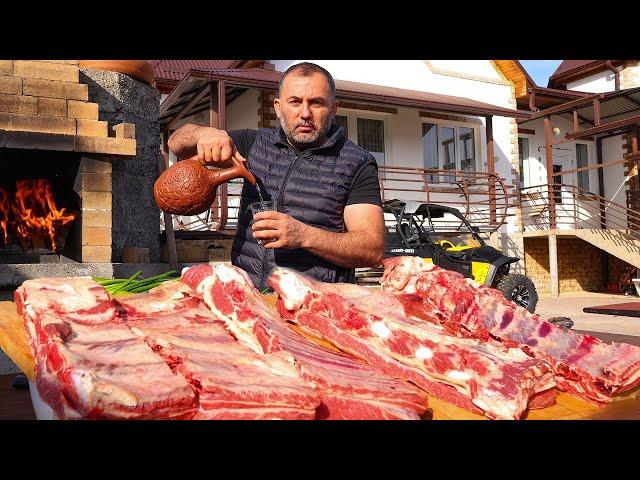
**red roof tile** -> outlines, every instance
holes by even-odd
[[[150,60],[155,70],[155,76],[156,80],[180,81],[190,69],[212,70],[229,68],[238,62],[235,60]]]
[[[602,60],[563,60],[557,68],[550,78],[555,78],[559,76],[563,75],[573,70],[578,69],[587,65],[594,62],[598,62]]]

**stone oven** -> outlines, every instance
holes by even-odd
[[[128,247],[148,249],[150,262],[144,267],[145,272],[167,269],[159,263],[159,211],[153,200],[152,186],[158,175],[158,153],[160,149],[160,132],[158,123],[159,93],[152,85],[117,72],[81,68],[80,61],[66,60],[0,60],[0,286],[16,286],[27,278],[84,274],[105,276],[128,273],[132,268],[116,269],[122,262],[123,251]]]

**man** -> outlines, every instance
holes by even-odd
[[[258,289],[264,289],[271,269],[276,266],[288,267],[325,282],[355,282],[354,267],[377,267],[383,256],[385,231],[375,159],[370,153],[345,138],[343,129],[332,124],[338,107],[335,97],[335,83],[329,72],[315,64],[305,62],[291,66],[282,76],[274,107],[281,126],[277,129],[226,131],[189,124],[181,127],[169,139],[169,148],[181,159],[197,154],[202,162],[220,166],[228,166],[232,156],[246,157],[246,165],[256,178],[264,199],[275,201],[275,211],[259,212],[253,218],[247,206],[259,200],[257,188],[245,181],[242,192],[236,237],[232,249],[232,263],[247,271]]]

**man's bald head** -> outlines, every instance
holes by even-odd
[[[292,74],[298,75],[304,77],[310,76],[315,74],[319,74],[326,78],[329,89],[329,99],[332,104],[335,100],[336,92],[335,82],[331,74],[324,68],[316,64],[309,62],[301,62],[303,63],[298,63],[291,66],[284,72],[280,80],[278,90],[278,96],[282,96],[282,88],[286,77]]]

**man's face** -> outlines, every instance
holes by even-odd
[[[283,84],[280,98],[274,99],[274,107],[283,129],[291,145],[299,149],[305,149],[320,145],[324,140],[337,110],[337,101],[331,101],[328,82],[323,75],[315,73],[309,76],[301,76],[293,72],[286,77]]]

